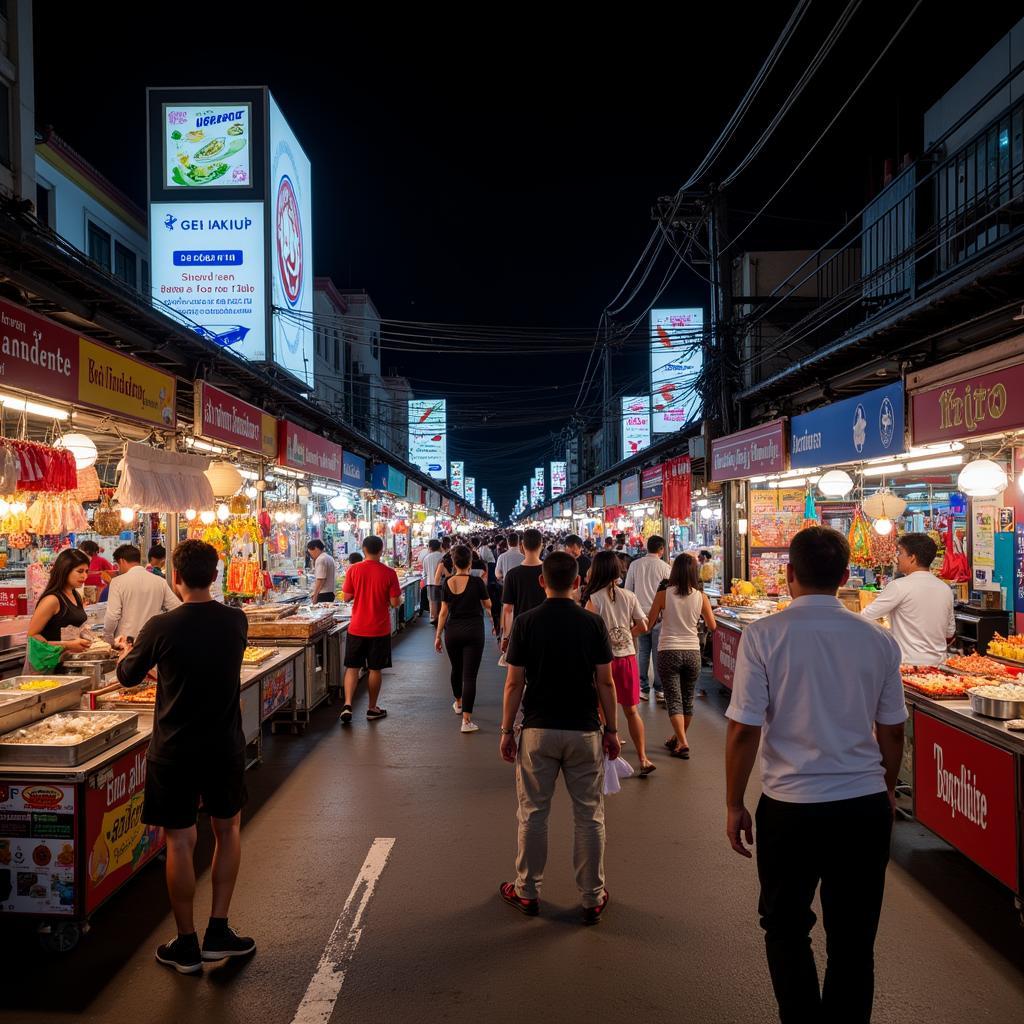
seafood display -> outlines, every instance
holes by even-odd
[[[17,729],[0,737],[0,744],[63,746],[72,746],[83,742],[117,725],[129,720],[132,716],[128,714],[118,716],[114,713],[94,717],[87,714],[57,714],[25,728]]]
[[[1003,679],[1017,679],[1021,675],[1017,671],[990,658],[975,654],[953,656],[947,659],[946,665],[955,671]]]
[[[1013,635],[1009,637],[1003,637],[997,631],[988,645],[988,652],[997,657],[1024,663],[1024,635]]]

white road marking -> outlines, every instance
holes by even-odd
[[[361,937],[361,925],[368,905],[395,843],[395,838],[376,838],[373,842],[326,946],[322,957],[293,1019],[292,1024],[328,1024]]]

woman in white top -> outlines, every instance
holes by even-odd
[[[646,778],[656,767],[646,756],[644,725],[638,713],[640,682],[634,637],[647,631],[647,624],[635,594],[618,587],[621,567],[617,554],[612,551],[602,551],[595,556],[581,600],[586,609],[599,615],[607,627],[613,655],[612,672],[618,702],[625,714],[630,735],[640,759],[639,777]]]
[[[694,690],[701,666],[701,644],[697,626],[702,616],[708,629],[713,631],[717,625],[707,596],[703,593],[697,561],[691,553],[683,553],[675,559],[669,579],[664,582],[656,595],[648,619],[654,623],[663,614],[657,659],[658,672],[662,679],[667,708],[675,735],[664,744],[675,758],[689,759],[690,754],[686,733],[692,721]]]

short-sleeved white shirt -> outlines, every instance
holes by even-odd
[[[798,803],[829,802],[884,792],[886,787],[879,746],[873,732],[874,723],[897,725],[906,720],[907,712],[900,673],[900,648],[886,630],[847,610],[836,598],[816,595],[797,598],[788,609],[746,626],[739,648],[728,717],[745,725],[763,726],[761,757],[763,793],[777,800]]]
[[[915,571],[901,578],[891,581],[862,613],[867,618],[876,620],[888,614],[893,635],[900,647],[904,664],[936,666],[942,664],[947,655],[947,639],[956,633],[953,593],[949,585],[926,571]]]

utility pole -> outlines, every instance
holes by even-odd
[[[602,424],[602,470],[608,470],[614,463],[611,446],[612,440],[612,434],[610,413],[612,386],[612,379],[610,357],[610,342],[608,329],[606,324],[603,352]]]

